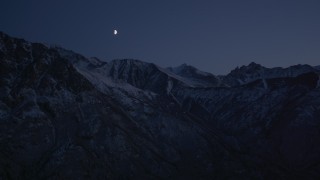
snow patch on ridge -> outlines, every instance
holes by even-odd
[[[167,92],[168,95],[171,91],[173,86],[173,83],[171,79],[169,77],[168,79]]]

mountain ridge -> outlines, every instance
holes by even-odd
[[[225,76],[218,76],[200,71],[190,65],[183,65],[177,68],[163,68],[154,64],[132,59],[104,62],[96,58],[88,58],[60,47],[52,47],[19,39],[0,33],[0,177],[5,179],[169,179],[320,179],[320,134],[318,118],[320,114],[319,69],[306,65],[298,65],[287,68],[266,68],[254,63],[235,69]]]

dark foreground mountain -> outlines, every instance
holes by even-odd
[[[298,65],[287,68],[267,68],[254,63],[236,69],[226,76],[217,76],[198,70],[190,65],[184,65],[174,68],[162,68],[156,65],[136,60],[116,60],[109,62],[103,62],[96,58],[86,58],[71,51],[56,47],[50,47],[37,43],[32,43],[0,33],[0,179],[320,179],[320,105],[319,68],[306,65]]]

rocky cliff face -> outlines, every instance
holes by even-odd
[[[299,65],[286,68],[275,68],[269,69],[253,63],[235,70],[225,76],[215,76],[209,73],[202,72],[193,67],[186,65],[175,68],[164,68],[137,60],[116,60],[109,62],[103,62],[96,58],[87,58],[71,51],[56,47],[49,47],[44,45],[10,37],[0,32],[0,177],[4,179],[293,179],[320,179],[320,128],[319,124],[320,110],[319,69],[306,65]]]

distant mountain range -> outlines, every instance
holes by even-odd
[[[320,179],[320,66],[296,65],[286,68],[267,68],[255,63],[237,68],[224,76],[217,76],[184,64],[178,67],[163,68],[151,63],[130,59],[124,59],[105,62],[95,58],[87,58],[75,52],[58,47],[52,47],[11,37],[0,32],[0,179]]]

